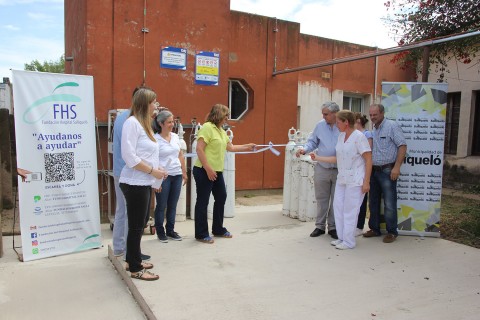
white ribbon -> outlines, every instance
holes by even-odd
[[[266,145],[256,145],[253,151],[237,152],[234,153],[239,154],[244,154],[259,153],[264,152],[268,150],[270,150],[274,155],[279,156],[280,154],[280,152],[273,147],[277,147],[286,146],[286,144],[273,144],[272,142],[268,142],[270,143]],[[260,147],[262,148],[258,149],[256,148]]]
[[[253,151],[235,152],[232,153],[239,154],[251,154],[264,152],[268,150],[270,150],[274,155],[279,156],[281,152],[277,150],[273,147],[284,147],[288,145],[286,144],[274,144],[271,142],[267,143],[269,144],[260,145],[256,145]],[[188,153],[183,155],[187,158],[190,157],[195,157],[198,155],[195,153]],[[261,147],[260,150],[256,148]],[[299,145],[302,146],[304,145]]]

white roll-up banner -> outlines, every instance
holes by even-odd
[[[23,255],[23,260],[28,261],[101,247],[101,242],[95,125],[93,77],[87,76],[21,71],[13,70],[14,111],[17,159],[17,167],[26,173],[26,181],[18,180],[20,221]]]
[[[439,236],[440,226],[441,200],[444,157],[444,145],[448,84],[442,83],[392,83],[382,83],[382,104],[385,106],[385,117],[394,120],[401,126],[407,143],[407,152],[404,162],[401,167],[401,175],[397,182],[397,197],[398,229],[400,234],[426,236]]]

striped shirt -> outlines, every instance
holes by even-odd
[[[333,126],[329,125],[323,118],[315,127],[314,130],[307,141],[304,147],[305,153],[307,154],[316,149],[316,154],[320,156],[335,156],[336,152],[335,148],[336,146],[339,134],[340,133],[335,123]],[[335,168],[337,165],[323,162],[317,162],[317,164],[325,168]]]
[[[387,164],[394,163],[396,160],[398,148],[403,145],[407,145],[401,127],[395,121],[384,118],[384,119],[377,129],[374,125],[372,136],[373,134],[373,142],[372,161],[374,166],[379,166]]]

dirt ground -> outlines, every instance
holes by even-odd
[[[251,206],[268,205],[279,204],[283,203],[283,189],[273,189],[271,190],[267,190],[237,191],[236,194],[236,200],[235,198],[236,205]]]
[[[13,234],[12,230],[15,230],[14,234],[19,234],[19,230],[20,230],[19,226],[18,211],[18,207],[15,213],[15,226],[13,226],[14,214],[14,210],[12,209],[5,209],[2,211],[1,222],[2,231],[4,236],[12,235]]]

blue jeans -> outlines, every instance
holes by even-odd
[[[174,231],[175,219],[176,213],[176,209],[181,190],[183,180],[182,175],[177,175],[175,176],[168,176],[162,183],[162,187],[161,192],[155,194],[157,203],[154,214],[155,216],[155,226],[157,234],[158,235],[167,233],[168,234]],[[165,218],[165,211],[166,213],[166,224],[164,229],[163,225]]]
[[[397,181],[391,180],[390,176],[391,172],[391,168],[385,168],[382,170],[373,170],[370,182],[370,186],[369,207],[370,211],[369,228],[379,235],[381,234],[380,229],[380,208],[382,195],[384,200],[384,214],[387,232],[394,235],[398,235],[397,226],[398,221],[397,216]]]
[[[222,235],[226,233],[227,229],[223,227],[224,213],[224,208],[227,196],[225,184],[222,172],[217,172],[217,179],[214,181],[210,181],[204,168],[194,166],[193,170],[193,174],[196,184],[197,198],[195,206],[195,239],[202,239],[209,236],[207,215],[207,211],[210,195],[211,192],[214,198],[212,232],[215,235]]]
[[[357,228],[359,229],[363,229],[364,227],[366,216],[367,207],[368,193],[366,193],[363,199],[359,212],[357,224]]]
[[[116,209],[114,219],[113,236],[113,245],[114,255],[120,255],[125,253],[126,249],[126,240],[128,233],[128,220],[126,211],[126,207],[125,198],[120,188],[119,177],[115,176],[114,179],[115,194],[116,200]]]

